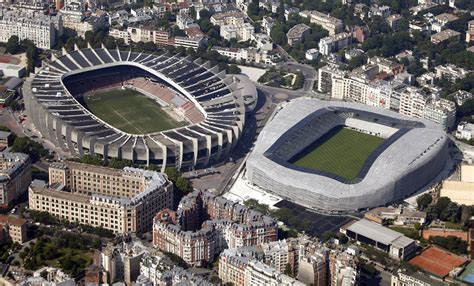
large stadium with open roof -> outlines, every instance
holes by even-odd
[[[24,89],[26,110],[30,119],[45,138],[75,156],[95,154],[108,158],[126,159],[141,164],[155,164],[164,167],[191,168],[213,164],[225,158],[236,145],[244,128],[246,107],[243,98],[252,83],[248,80],[226,75],[224,71],[204,60],[172,54],[162,51],[153,54],[98,48],[89,48],[68,52],[64,51],[61,56],[55,57],[26,82]]]
[[[314,99],[301,98],[285,103],[282,107],[265,127],[259,136],[254,149],[247,161],[246,177],[253,184],[303,206],[329,213],[355,212],[368,208],[385,205],[404,198],[430,183],[444,168],[448,155],[447,143],[449,138],[440,127],[433,123],[424,120],[405,117],[394,112],[355,103],[319,101]]]

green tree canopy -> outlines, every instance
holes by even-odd
[[[20,42],[18,36],[14,35],[8,39],[8,40],[6,44],[6,52],[13,55],[14,54],[18,53],[20,50]]]
[[[231,66],[230,64],[227,70],[227,73],[230,74],[240,74],[241,72],[241,70],[237,65],[233,64]]]
[[[420,210],[424,210],[427,206],[431,204],[432,200],[432,198],[431,194],[427,193],[418,197],[416,201],[417,201],[418,209]]]

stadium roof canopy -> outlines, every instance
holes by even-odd
[[[259,135],[255,147],[246,164],[247,168],[246,176],[253,184],[304,206],[327,212],[345,212],[386,205],[391,202],[402,199],[430,183],[444,167],[449,155],[447,148],[448,136],[439,126],[426,120],[406,117],[392,111],[354,103],[321,101],[307,98],[299,98],[284,104]],[[385,134],[386,140],[371,153],[360,175],[353,181],[345,181],[333,175],[315,170],[308,170],[289,163],[291,159],[337,126],[348,126],[372,134]]]

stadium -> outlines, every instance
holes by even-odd
[[[448,138],[442,129],[435,124],[424,120],[405,117],[390,111],[353,103],[320,101],[314,99],[300,98],[285,104],[264,128],[258,138],[254,149],[247,161],[246,170],[246,178],[253,184],[303,206],[327,213],[340,213],[355,212],[374,207],[382,206],[406,197],[430,183],[444,168],[448,155]]]
[[[69,52],[63,50],[62,56],[54,58],[25,83],[24,94],[27,115],[45,138],[73,155],[96,154],[104,157],[125,159],[142,164],[155,164],[164,167],[191,168],[213,164],[224,159],[235,146],[241,135],[245,121],[245,106],[241,92],[248,85],[253,85],[247,80],[239,80],[226,74],[203,60],[160,52],[154,54],[104,49],[94,49],[90,47]]]

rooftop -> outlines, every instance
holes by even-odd
[[[230,12],[225,12],[217,13],[211,16],[211,20],[212,19],[215,21],[219,21],[229,17],[244,18],[245,18],[245,14],[243,12],[237,11],[234,11]]]
[[[11,225],[20,226],[24,224],[26,224],[27,221],[24,219],[17,217],[4,215],[0,215],[0,224],[7,224]]]
[[[431,36],[431,41],[435,43],[439,43],[444,41],[453,37],[457,37],[461,34],[459,32],[449,29],[445,29],[447,30],[444,30]]]
[[[452,14],[447,13],[443,13],[436,16],[435,17],[436,20],[442,22],[449,22],[454,21],[460,18]]]
[[[368,238],[381,243],[388,245],[395,243],[399,246],[405,246],[410,244],[414,242],[413,240],[405,237],[401,233],[397,232],[365,219],[361,219],[348,227],[347,230],[353,231],[353,232],[361,234]]]
[[[301,37],[304,32],[310,29],[310,28],[308,25],[304,24],[298,24],[294,26],[287,32],[288,37],[292,38],[297,37]]]

